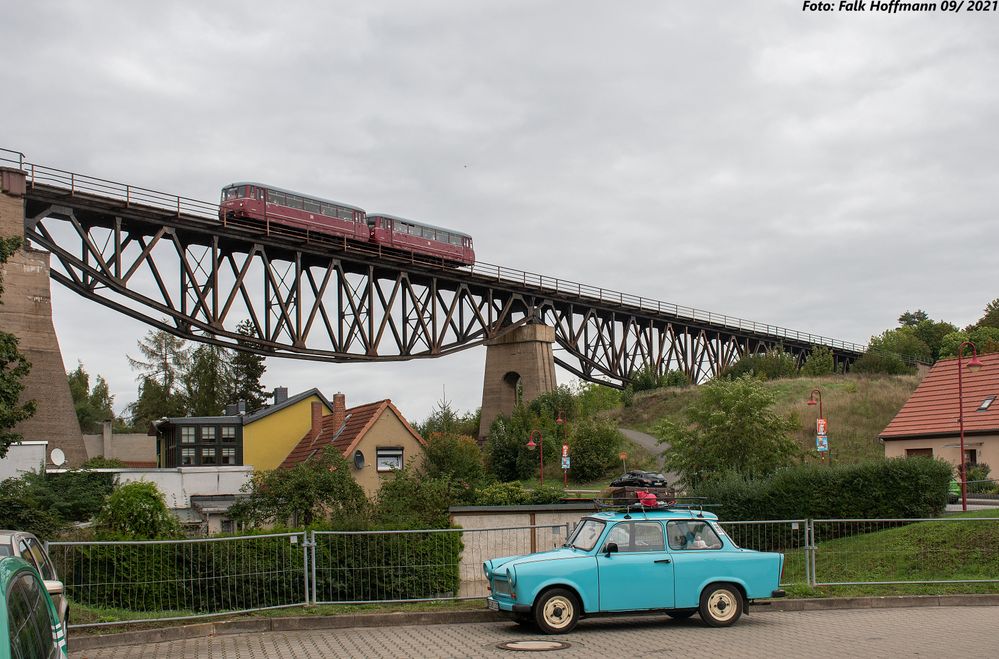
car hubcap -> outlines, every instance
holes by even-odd
[[[735,615],[737,608],[734,598],[731,592],[724,590],[713,592],[708,601],[708,608],[713,618],[719,621],[726,621],[730,619]]]
[[[572,618],[572,604],[565,598],[560,596],[556,596],[546,602],[543,613],[545,622],[553,628],[558,629],[566,627],[570,622]]]

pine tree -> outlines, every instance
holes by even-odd
[[[183,376],[188,413],[193,416],[214,416],[222,414],[227,403],[232,400],[234,388],[233,356],[231,351],[221,347],[209,344],[203,344],[194,350],[189,369]]]
[[[265,360],[263,356],[243,350],[236,350],[232,360],[232,375],[234,383],[232,397],[229,402],[246,401],[248,411],[254,411],[263,407],[266,403],[267,395],[261,383],[261,379],[266,369]],[[237,326],[237,331],[244,336],[251,337],[257,335],[252,321],[246,319]],[[247,345],[246,341],[237,341],[241,345]]]
[[[140,431],[145,430],[150,421],[165,417],[172,417],[185,415],[186,407],[180,386],[190,363],[190,350],[184,340],[161,330],[151,330],[137,344],[145,361],[127,356],[131,367],[139,372],[140,385],[138,398],[129,408],[132,417],[133,427]]]

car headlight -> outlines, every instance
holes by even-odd
[[[516,586],[516,572],[511,568],[506,569],[506,575],[509,582],[511,586]]]

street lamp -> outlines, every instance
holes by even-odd
[[[811,390],[809,399],[806,404],[810,406],[815,406],[817,401],[819,408],[818,415],[818,419],[822,420],[823,425],[825,422],[825,418],[823,413],[821,392],[818,388]],[[824,462],[825,453],[829,453],[830,461],[830,467],[831,465],[831,453],[828,448],[828,444],[827,442],[825,451],[820,451],[820,457]],[[820,428],[817,422],[816,432],[817,430],[817,435],[826,435],[826,429],[824,426]]]
[[[536,446],[539,450],[539,461],[540,459],[539,475],[540,485],[543,486],[543,437],[540,430],[532,430],[529,436],[529,440],[526,446],[529,450],[533,451]],[[537,444],[532,440],[536,434],[538,438],[538,442]]]
[[[972,350],[972,358],[967,364],[968,372],[977,372],[982,368],[983,364],[978,358],[975,344],[970,341],[965,341],[960,344],[957,353],[959,422],[960,436],[960,460],[959,467],[962,503],[962,510],[967,512],[967,490],[965,444],[964,439],[963,408],[963,382],[961,360],[965,346],[970,346]]]

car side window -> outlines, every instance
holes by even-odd
[[[53,623],[50,619],[47,603],[36,579],[31,574],[23,573],[11,581],[7,594],[7,606],[11,656],[15,659],[24,659],[53,656],[54,646],[51,628]]]
[[[43,548],[38,541],[29,537],[26,541],[40,575],[43,580],[56,580],[57,578],[54,569]]]
[[[718,549],[722,548],[722,542],[711,526],[707,522],[691,520],[670,521],[667,526],[667,536],[671,550],[693,550]]]
[[[650,552],[657,551],[661,552],[665,550],[662,526],[656,522],[624,522],[616,525],[608,535],[606,543],[608,544],[612,542],[618,544],[618,552]]]

